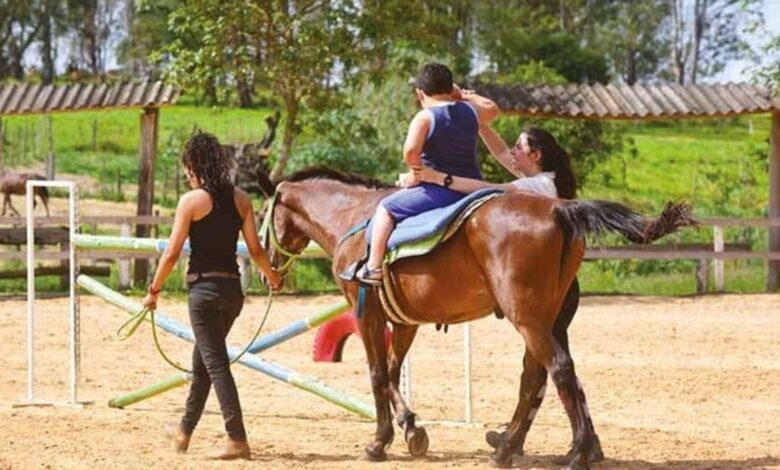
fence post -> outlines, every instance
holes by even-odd
[[[2,119],[0,119],[0,170],[4,170],[5,166],[4,162],[3,149],[4,144],[5,128]]]
[[[119,285],[120,289],[129,289],[131,286],[131,280],[130,259],[124,258],[118,260],[119,268]],[[120,236],[125,237],[131,237],[131,225],[125,222],[120,225]]]
[[[55,160],[55,156],[53,148],[53,131],[52,116],[48,114],[47,118],[48,130],[48,142],[49,150],[47,155],[46,166],[46,177],[50,180],[54,180],[56,175]]]
[[[709,258],[701,258],[697,260],[696,282],[697,294],[706,294],[709,290]]]
[[[724,260],[721,258],[713,260],[714,275],[716,287],[716,291],[720,293],[724,292]],[[724,244],[723,227],[715,225],[713,227],[713,235],[714,249],[715,253],[722,253],[724,250]]]

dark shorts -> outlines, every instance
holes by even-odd
[[[407,218],[429,210],[449,205],[454,203],[466,196],[466,193],[462,193],[439,185],[424,183],[423,184],[410,188],[403,189],[383,199],[380,203],[390,214],[397,224]]]

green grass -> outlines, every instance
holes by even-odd
[[[770,117],[764,115],[725,119],[621,123],[626,141],[623,150],[598,166],[580,192],[580,197],[621,201],[649,215],[658,211],[667,200],[686,200],[694,205],[696,215],[708,217],[763,217],[766,213],[768,194],[766,159]],[[53,116],[54,141],[58,172],[93,177],[100,186],[87,191],[88,195],[105,199],[134,201],[134,185],[138,178],[139,110],[112,111],[59,114]],[[172,187],[181,143],[195,126],[216,134],[224,143],[258,141],[266,131],[264,120],[272,111],[268,109],[221,109],[196,106],[185,97],[179,105],[161,110],[156,178],[158,202],[171,206],[175,203]],[[582,284],[587,292],[626,292],[667,295],[681,295],[695,292],[694,263],[685,261],[669,262],[632,261],[623,263],[602,261],[598,263],[585,263],[581,273]],[[46,151],[46,119],[42,117],[4,118],[6,129],[5,162],[8,167],[33,167],[43,170]],[[296,269],[288,283],[298,290],[310,292],[335,290],[327,263],[307,261]],[[726,264],[727,290],[760,292],[764,290],[765,263]],[[767,230],[730,228],[725,231],[726,241],[750,242],[755,250],[766,250]],[[704,228],[673,235],[667,241],[694,242],[712,242],[711,228]],[[0,292],[24,288],[24,280],[0,282]],[[57,289],[57,278],[41,280],[40,289]],[[31,136],[23,146],[25,131],[30,137],[36,129],[39,136],[33,153]],[[256,280],[250,291],[265,292]],[[93,142],[93,123],[97,125],[97,139]],[[117,189],[117,175],[121,175],[122,190]],[[170,284],[180,286],[181,280],[172,280]],[[631,153],[632,141],[637,153]],[[165,193],[168,201],[160,201]]]

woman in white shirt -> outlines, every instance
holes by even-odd
[[[500,184],[469,178],[453,176],[425,167],[402,179],[402,185],[409,186],[423,182],[447,185],[453,190],[468,193],[485,188],[498,188],[507,191],[524,191],[546,197],[572,199],[576,197],[576,181],[572,170],[569,156],[548,131],[535,127],[528,127],[521,132],[514,147],[509,148],[498,133],[488,124],[481,124],[480,129],[480,136],[494,157],[509,171],[518,178],[512,182]]]
[[[494,157],[509,171],[518,178],[512,182],[500,184],[450,175],[428,168],[423,168],[401,176],[401,185],[408,186],[424,182],[447,186],[456,191],[467,193],[486,188],[498,188],[508,192],[521,191],[552,198],[574,199],[576,195],[576,181],[571,168],[570,157],[549,132],[541,128],[531,127],[525,128],[520,134],[514,147],[510,149],[500,136],[487,124],[481,124],[480,136]],[[569,346],[567,330],[578,308],[580,289],[576,277],[567,294],[565,302],[553,327],[553,335],[560,346],[569,354]],[[528,390],[528,396],[534,397],[535,402],[529,410],[525,426],[529,429],[544,396],[546,377],[544,369],[529,363],[527,353],[524,363],[523,381],[530,375],[541,374],[542,380],[534,380],[533,390]],[[485,436],[488,443],[495,448],[508,436],[507,432],[489,431]],[[592,463],[604,459],[599,439],[596,434]],[[570,454],[556,460],[558,464],[565,465],[572,459]],[[525,438],[524,434],[516,452],[522,456]],[[578,382],[577,387],[583,398],[582,386]],[[589,416],[589,426],[594,426]]]

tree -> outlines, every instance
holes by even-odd
[[[124,67],[124,73],[133,77],[145,77],[149,79],[157,79],[161,72],[160,67],[149,58],[152,52],[163,47],[172,40],[173,36],[168,29],[168,17],[178,4],[178,0],[137,1],[128,0],[125,9],[125,21],[128,34],[119,44],[117,48],[117,62]]]
[[[73,47],[71,51],[71,65],[77,67],[86,66],[92,75],[97,76],[102,75],[105,71],[106,58],[113,40],[121,28],[121,0],[67,0],[68,21],[69,27],[73,34]]]
[[[381,82],[393,50],[407,46],[433,51],[442,38],[449,38],[464,25],[452,19],[460,11],[429,0],[365,0],[252,0],[224,3],[218,0],[185,0],[170,14],[169,25],[174,39],[156,55],[166,67],[166,76],[169,80],[205,91],[213,89],[219,100],[224,100],[232,89],[248,95],[259,85],[271,91],[284,110],[285,117],[279,155],[272,171],[272,178],[279,179],[285,171],[295,137],[300,132],[298,120],[304,106],[316,109],[333,102],[336,94],[367,75]],[[457,5],[469,5],[466,0]]]
[[[700,76],[710,76],[722,70],[728,60],[752,57],[752,50],[742,37],[741,33],[763,24],[762,0],[696,0],[692,2],[684,0],[668,0],[671,8],[670,29],[672,42],[671,53],[672,70],[674,78],[679,84],[696,83]]]
[[[23,60],[28,49],[35,41],[41,26],[38,15],[36,15],[36,4],[32,2],[3,2],[0,6],[0,78],[10,77],[21,81],[24,77]]]
[[[476,11],[476,43],[489,57],[493,71],[500,75],[510,73],[518,66],[530,62],[541,62],[561,75],[571,82],[605,82],[609,80],[608,68],[605,56],[597,47],[593,47],[594,18],[597,17],[599,2],[589,2],[582,0],[562,0],[558,2],[531,2],[519,0],[495,0],[480,3]]]
[[[663,29],[670,13],[669,3],[645,2],[613,2],[605,19],[599,26],[599,39],[610,61],[612,69],[625,83],[632,85],[641,79],[650,78],[658,74],[669,51],[670,41]]]

